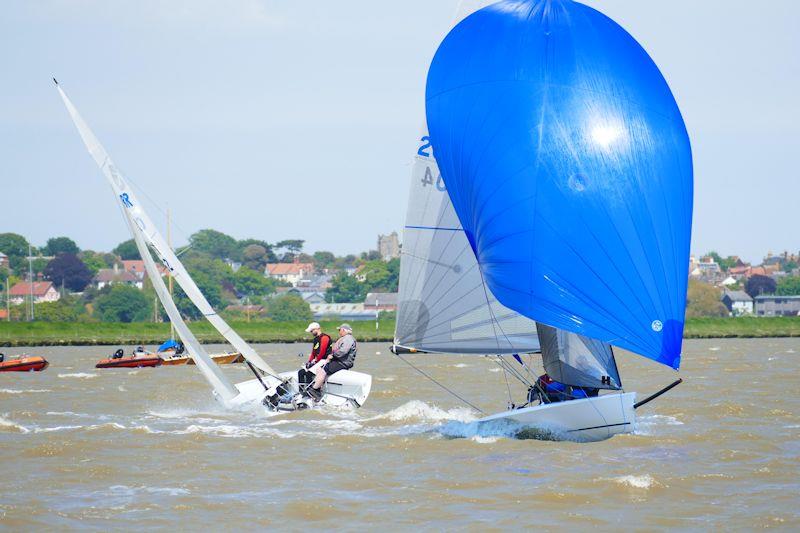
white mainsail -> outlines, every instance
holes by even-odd
[[[269,375],[278,375],[216,312],[208,302],[173,251],[138,201],[130,186],[121,174],[107,153],[56,81],[56,86],[69,113],[87,149],[105,176],[129,217],[140,231],[146,243],[152,248],[193,303],[222,336],[253,365]]]
[[[147,273],[160,300],[170,319],[172,325],[199,369],[212,386],[215,392],[225,404],[237,396],[239,392],[235,386],[224,374],[219,367],[206,352],[183,320],[160,275],[145,243],[141,232],[131,219],[127,210],[121,209],[122,213],[134,239],[145,266]]]
[[[400,287],[395,343],[398,347],[430,352],[494,354],[534,352],[540,349],[535,322],[501,305],[485,286],[477,261],[456,214],[439,171],[429,140],[427,129],[423,128],[418,149],[413,162],[411,185],[401,258]],[[453,25],[472,13],[495,2],[491,0],[465,0],[460,3]]]

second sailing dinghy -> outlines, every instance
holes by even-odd
[[[127,182],[56,81],[57,89],[87,149],[107,179],[121,208],[123,216],[131,232],[156,292],[187,351],[211,386],[215,397],[226,407],[238,407],[259,402],[271,410],[292,410],[310,407],[314,404],[302,395],[296,371],[278,373],[215,312],[165,239],[153,223]],[[255,379],[234,384],[203,349],[182,318],[148,250],[154,252],[194,304],[214,327],[241,355],[255,375]],[[343,369],[329,378],[323,389],[323,395],[319,403],[323,405],[360,407],[366,400],[371,388],[371,375]]]
[[[509,410],[481,418],[480,423],[506,423],[542,431],[551,437],[596,441],[635,429],[635,406],[635,393],[624,392],[611,345],[622,347],[678,370],[684,317],[692,204],[691,150],[682,118],[667,85],[654,63],[630,35],[601,13],[570,0],[516,0],[496,3],[467,17],[450,32],[438,50],[429,71],[426,95],[427,135],[422,137],[414,168],[401,267],[401,281],[395,351],[495,354],[506,373],[526,384],[521,408],[509,401]],[[539,346],[546,375],[539,378],[521,354],[507,360],[502,355],[534,351]]]

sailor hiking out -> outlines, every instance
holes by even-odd
[[[301,384],[311,384],[313,381],[318,369],[326,363],[326,358],[331,354],[333,342],[331,337],[322,331],[320,324],[316,322],[312,322],[308,326],[305,331],[313,335],[312,349],[308,359],[304,366],[298,372],[298,382]]]
[[[317,402],[322,398],[322,388],[327,378],[332,375],[341,370],[350,370],[354,365],[357,352],[357,343],[352,333],[352,328],[349,324],[345,323],[338,327],[339,337],[334,345],[330,354],[324,359],[325,363],[317,368],[316,375],[312,386],[307,389],[307,394]]]

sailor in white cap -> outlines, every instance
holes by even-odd
[[[322,388],[327,377],[341,370],[349,369],[353,367],[357,352],[357,343],[352,333],[352,328],[349,324],[345,323],[338,327],[339,337],[333,347],[331,352],[326,358],[326,363],[317,371],[313,386],[307,389],[307,394],[318,402],[322,396]]]
[[[331,337],[322,331],[320,324],[312,321],[304,331],[313,335],[312,349],[308,359],[303,368],[298,371],[298,381],[302,384],[308,384],[312,382],[317,371],[325,362],[326,357],[331,353],[333,343]]]

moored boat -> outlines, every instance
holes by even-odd
[[[40,356],[33,356],[19,355],[6,360],[0,358],[0,372],[15,372],[38,371],[42,371],[49,366],[49,362],[44,358]]]
[[[131,368],[154,367],[162,365],[162,360],[157,354],[137,352],[130,356],[125,357],[121,355],[121,350],[116,354],[109,358],[103,359],[96,364],[94,368]]]
[[[192,358],[187,354],[168,353],[158,353],[162,360],[162,364],[167,366],[182,365],[194,365],[196,364]],[[210,356],[215,363],[220,364],[231,364],[244,362],[243,356],[237,352],[233,352],[231,353],[215,354]]]
[[[231,353],[215,354],[211,354],[212,360],[218,364],[229,364],[240,363],[244,362],[244,358],[240,353],[236,352],[229,352]],[[196,364],[193,359],[190,359],[187,364],[190,365],[194,365]]]

